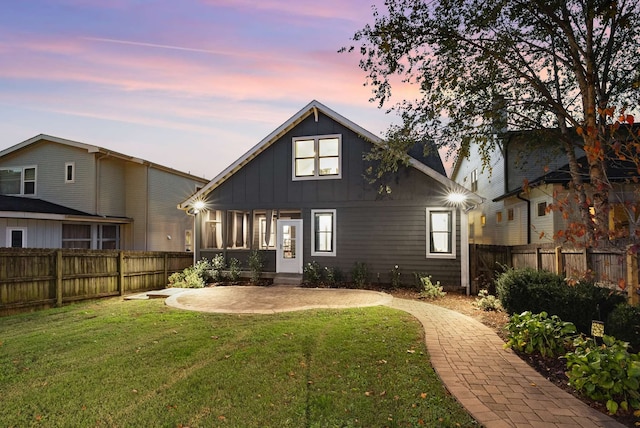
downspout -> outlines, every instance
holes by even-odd
[[[520,200],[525,201],[527,204],[527,215],[526,213],[527,219],[526,223],[527,225],[527,240],[526,245],[531,244],[531,201],[528,199],[523,198],[521,195],[522,192],[517,192],[516,197]]]

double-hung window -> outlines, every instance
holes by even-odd
[[[312,256],[336,256],[336,210],[312,210],[311,213],[312,229],[311,240]]]
[[[426,212],[427,214],[427,257],[432,258],[456,258],[456,236],[455,232],[456,222],[456,215],[455,210],[435,208],[428,208]]]
[[[341,170],[342,140],[340,134],[333,135],[302,137],[293,138],[293,172],[292,176],[293,180],[326,179],[337,179],[341,178]]]
[[[0,168],[0,194],[11,195],[36,195],[36,166],[30,167],[22,167]]]

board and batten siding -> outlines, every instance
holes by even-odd
[[[59,248],[62,237],[62,223],[58,221],[52,221],[32,219],[16,218],[0,218],[0,247],[6,247],[6,232],[7,228],[27,228],[27,246],[31,248]]]
[[[389,272],[397,263],[405,281],[413,281],[413,272],[420,272],[433,275],[433,279],[448,285],[460,285],[460,213],[456,217],[456,259],[426,258],[426,207],[446,207],[446,192],[444,185],[413,168],[401,168],[397,174],[372,184],[363,177],[369,164],[362,156],[371,149],[371,143],[323,114],[319,114],[318,123],[311,115],[284,135],[207,195],[208,209],[250,211],[260,209],[289,209],[302,211],[304,234],[304,262],[316,261],[323,267],[339,267],[342,272],[348,275],[356,262],[366,263],[374,283],[379,272],[381,282],[389,282]],[[292,138],[334,134],[342,135],[342,179],[292,180]],[[337,253],[335,257],[311,257],[311,212],[315,209],[336,209]],[[379,194],[378,190],[381,183],[390,187],[390,193]],[[226,253],[232,258],[234,249]]]

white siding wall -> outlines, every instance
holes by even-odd
[[[32,248],[60,248],[62,235],[62,223],[57,221],[52,221],[29,219],[14,219],[0,218],[0,247],[6,247],[6,232],[8,227],[27,228],[27,247]]]
[[[129,183],[125,181],[125,170],[129,163],[125,161],[108,157],[102,157],[98,162],[98,195],[99,203],[97,214],[109,216],[125,216],[126,212],[125,197],[126,187]],[[141,165],[137,168],[143,168]]]

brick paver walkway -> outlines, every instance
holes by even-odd
[[[489,328],[471,317],[434,305],[417,301],[394,298],[389,306],[408,312],[417,318],[424,325],[426,345],[434,368],[446,387],[470,413],[475,419],[487,428],[520,427],[624,427],[620,423],[590,407],[545,379],[512,351],[503,349],[504,342]]]

